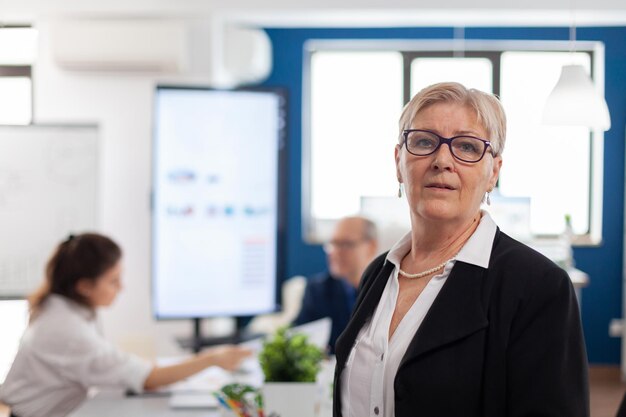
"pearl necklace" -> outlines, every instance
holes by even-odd
[[[434,267],[425,271],[419,273],[411,274],[406,272],[399,268],[397,269],[399,270],[399,274],[407,278],[412,279],[422,278],[423,277],[431,274],[445,267],[446,264],[451,261],[455,260],[458,253],[453,256],[453,257]]]

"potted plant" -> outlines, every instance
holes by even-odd
[[[265,382],[263,390],[265,409],[269,412],[275,412],[282,417],[311,417],[315,416],[316,392],[316,377],[321,368],[321,363],[323,356],[321,349],[308,341],[307,335],[291,332],[284,327],[279,329],[271,339],[265,341],[259,356],[260,364],[265,377]]]

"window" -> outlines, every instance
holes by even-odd
[[[357,213],[360,208],[360,199],[364,194],[385,195],[396,186],[395,177],[382,176],[379,172],[394,172],[393,146],[396,140],[397,120],[402,104],[402,56],[396,52],[327,52],[313,55],[311,59],[311,122],[310,161],[312,180],[310,185],[311,199],[311,216],[321,219],[337,219],[349,213]],[[337,169],[341,172],[343,186],[337,186]]]
[[[374,198],[391,200],[398,191],[392,155],[397,139],[397,122],[402,106],[421,88],[439,81],[458,81],[465,85],[494,93],[500,97],[507,113],[508,123],[507,141],[498,189],[502,197],[530,199],[530,231],[534,236],[555,235],[563,232],[566,214],[571,216],[575,233],[595,243],[600,241],[602,153],[601,134],[585,128],[544,126],[541,122],[542,105],[558,79],[562,64],[583,64],[592,73],[601,73],[602,50],[595,43],[579,42],[576,53],[567,52],[570,45],[562,42],[466,42],[467,50],[459,56],[453,49],[422,42],[413,49],[388,48],[369,52],[360,41],[351,49],[343,40],[340,50],[327,41],[309,48],[310,124],[303,123],[304,155],[310,149],[309,171],[303,174],[306,181],[303,185],[305,230],[309,241],[324,241],[335,220],[343,216],[364,211],[363,202]]]
[[[27,326],[28,318],[28,306],[26,300],[0,300],[0,317],[3,317],[0,321],[0,332],[3,341],[0,345],[0,384],[3,383],[16,355],[18,348],[20,339]]]
[[[32,71],[31,67],[35,60],[37,48],[37,31],[31,28],[17,27],[0,28],[0,124],[29,124],[32,120]]]
[[[576,234],[582,235],[590,233],[591,153],[591,141],[589,129],[582,127],[558,127],[541,125],[542,106],[527,104],[530,97],[537,103],[544,103],[559,77],[561,68],[564,64],[573,63],[584,65],[590,71],[591,59],[589,53],[549,52],[506,52],[502,55],[501,96],[507,113],[508,131],[504,160],[506,164],[499,181],[499,191],[504,196],[516,197],[529,196],[531,204],[530,229],[534,235],[556,235],[563,231],[565,214],[571,215],[573,229]]]

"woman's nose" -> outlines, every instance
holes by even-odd
[[[454,162],[454,158],[451,152],[451,148],[450,148],[449,144],[442,144],[436,151],[434,154],[435,158],[433,159],[432,166],[433,169],[452,169]]]

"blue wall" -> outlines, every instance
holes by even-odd
[[[624,209],[624,147],[626,116],[626,27],[604,27],[600,28],[577,28],[577,40],[603,41],[606,48],[606,97],[611,114],[612,128],[605,135],[603,216],[603,242],[601,246],[589,248],[576,248],[574,252],[577,266],[590,275],[590,286],[582,291],[582,315],[590,362],[595,363],[620,363],[620,340],[608,338],[608,325],[610,320],[621,316],[622,245]],[[299,274],[312,274],[325,268],[325,258],[320,246],[304,244],[302,237],[301,211],[301,118],[303,43],[309,39],[453,39],[453,28],[394,28],[390,29],[267,29],[274,50],[273,72],[264,85],[285,87],[289,95],[289,149],[287,227],[287,276]],[[464,34],[467,39],[567,40],[569,35],[568,28],[467,28]],[[547,180],[556,165],[535,168],[544,170]],[[342,173],[337,173],[339,180]]]

